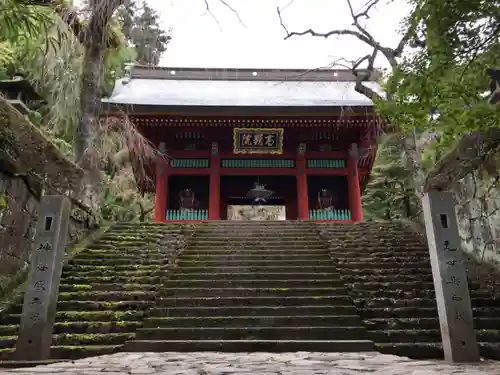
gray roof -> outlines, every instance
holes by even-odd
[[[284,80],[285,71],[279,71],[273,75],[272,71],[234,71],[221,73],[213,69],[182,71],[176,71],[171,68],[151,69],[147,70],[143,68],[139,72],[135,71],[128,77],[117,81],[111,97],[102,101],[112,104],[155,106],[224,106],[228,107],[239,106],[271,107],[276,106],[372,106],[373,102],[364,95],[355,91],[354,83],[344,70],[340,74],[333,71],[322,71],[314,75],[296,75]],[[373,81],[364,83],[377,93],[382,92],[381,87]]]

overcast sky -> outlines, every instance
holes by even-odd
[[[275,68],[313,68],[327,65],[339,58],[344,57],[352,60],[369,53],[370,49],[353,37],[348,36],[324,38],[305,36],[295,37],[289,40],[283,40],[285,33],[280,24],[276,10],[277,6],[285,7],[291,0],[224,0],[236,10],[241,18],[243,25],[239,22],[238,17],[218,0],[208,0],[211,5],[211,11],[219,24],[205,10],[205,0],[146,0],[150,5],[159,12],[164,27],[173,29],[173,39],[160,64],[166,66]],[[345,0],[294,0],[283,13],[283,19],[291,31],[300,31],[312,28],[319,32],[350,27],[352,20]],[[371,12],[371,19],[366,21],[368,30],[382,43],[392,47],[396,46],[400,38],[399,32],[401,20],[407,15],[409,8],[405,0],[394,0],[390,5],[388,0],[381,0],[381,4]],[[354,7],[359,10],[368,0],[352,0]],[[383,58],[378,59],[376,66],[387,66]]]

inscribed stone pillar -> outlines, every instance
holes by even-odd
[[[18,339],[16,345],[15,357],[20,360],[44,360],[49,358],[50,348],[58,298],[58,292],[67,240],[70,210],[70,203],[68,198],[64,196],[41,196],[39,216],[37,225],[31,264],[24,300]]]
[[[461,245],[452,192],[429,192],[423,196],[422,202],[431,263],[444,352],[446,360],[453,363],[478,362],[480,358],[473,321],[473,317],[468,287],[467,275],[462,252],[460,248]]]

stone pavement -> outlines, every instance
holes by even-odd
[[[0,370],[0,375],[47,375],[51,374],[64,375],[115,375],[138,374],[171,375],[256,375],[264,374],[281,375],[359,375],[363,374],[378,375],[447,375],[451,374],[484,375],[500,375],[500,362],[486,361],[476,365],[448,365],[441,361],[417,361],[406,358],[376,353],[310,353],[306,352],[288,353],[227,353],[201,352],[183,353],[169,352],[167,353],[125,353],[89,358],[75,361],[21,369]]]

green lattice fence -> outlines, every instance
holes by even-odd
[[[222,159],[221,164],[222,168],[295,168],[295,160],[291,159]]]
[[[171,167],[176,168],[209,168],[210,163],[209,159],[172,159],[170,162]]]
[[[166,211],[166,220],[207,220],[208,218],[208,210],[170,210],[170,209]]]
[[[350,210],[310,210],[310,220],[333,220],[331,221],[340,220],[351,220],[351,214]]]
[[[337,169],[341,169],[346,168],[346,160],[344,159],[310,159],[308,160],[307,161],[307,168],[316,168]]]

